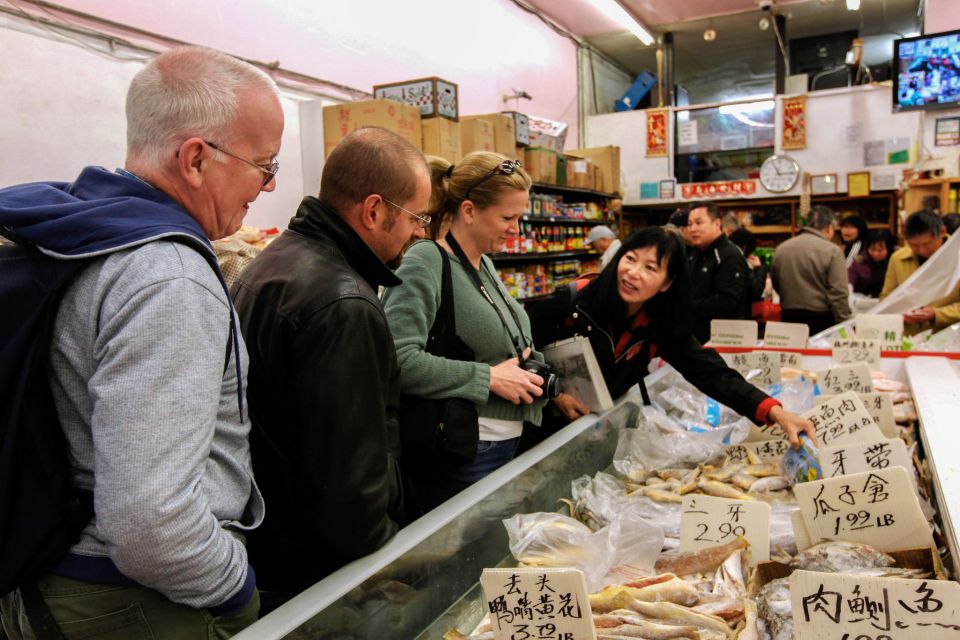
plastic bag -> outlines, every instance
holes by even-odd
[[[960,323],[955,323],[932,335],[924,341],[921,334],[910,337],[914,342],[914,350],[918,351],[933,352],[960,352]]]
[[[799,449],[789,448],[784,455],[782,463],[783,475],[793,484],[801,483],[821,479],[823,475],[819,460],[819,451],[805,433],[799,435],[801,445]]]
[[[799,378],[782,382],[771,396],[781,402],[785,411],[801,414],[815,407],[816,386],[813,381],[802,376]]]
[[[644,521],[635,513],[627,511],[596,532],[575,519],[555,513],[518,514],[503,521],[509,537],[509,547],[515,559],[524,565],[575,568],[583,571],[589,591],[599,590],[604,584],[603,579],[613,567],[625,564],[636,565],[651,569],[663,544],[663,530]]]

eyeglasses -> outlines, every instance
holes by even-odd
[[[431,222],[431,216],[417,214],[383,197],[383,201],[392,206],[393,206],[410,215],[419,221],[421,229],[428,227]]]
[[[505,160],[496,166],[482,178],[471,186],[467,191],[464,197],[464,200],[468,200],[472,190],[491,177],[499,173],[508,176],[513,174],[519,170],[521,166],[521,162],[518,160]]]
[[[271,162],[269,166],[261,165],[243,158],[231,152],[220,146],[208,141],[204,140],[205,144],[212,148],[249,165],[257,169],[264,174],[261,187],[266,187],[275,177],[279,169],[279,162],[275,160]]]

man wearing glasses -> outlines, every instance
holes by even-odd
[[[263,519],[263,501],[252,476],[245,388],[247,360],[230,297],[209,241],[234,233],[259,193],[274,190],[284,117],[276,85],[264,72],[220,52],[186,46],[159,55],[134,77],[127,95],[127,156],[124,168],[115,172],[88,166],[73,183],[39,183],[0,190],[0,224],[26,246],[35,244],[65,269],[76,268],[77,274],[63,289],[48,349],[50,398],[69,446],[69,481],[92,502],[89,524],[52,572],[8,595],[2,602],[3,624],[10,638],[33,637],[25,618],[45,606],[68,637],[228,637],[256,620],[259,600],[243,537]],[[12,269],[4,273],[4,286],[31,275]],[[5,246],[3,252],[26,251],[18,246]]]
[[[232,290],[251,360],[249,396],[252,422],[251,447],[256,477],[270,508],[265,524],[248,538],[266,612],[345,564],[384,545],[404,522],[397,455],[399,444],[396,418],[399,399],[399,371],[393,339],[377,294],[379,286],[390,287],[401,283],[392,271],[413,239],[422,238],[431,219],[424,214],[432,190],[424,155],[396,134],[376,127],[354,130],[332,151],[323,168],[319,197],[305,197],[286,231],[245,268]]]

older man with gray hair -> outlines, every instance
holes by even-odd
[[[593,228],[588,235],[585,245],[593,249],[601,255],[601,270],[606,267],[620,249],[621,243],[614,231],[607,226],[600,225]]]
[[[276,85],[264,72],[225,54],[199,47],[184,47],[159,55],[134,77],[127,95],[128,145],[125,169],[85,168],[73,183],[35,183],[0,190],[0,225],[15,238],[63,264],[83,264],[58,303],[49,352],[49,382],[54,406],[68,445],[71,485],[92,497],[92,517],[76,543],[49,573],[2,599],[3,627],[12,639],[36,637],[38,604],[49,609],[47,620],[69,637],[223,638],[255,621],[260,601],[244,544],[244,533],[262,522],[264,505],[252,475],[244,391],[247,360],[232,304],[209,241],[235,232],[260,191],[273,191],[284,119]]]
[[[830,208],[820,205],[811,207],[806,224],[797,236],[786,241],[776,248],[772,268],[772,282],[781,299],[781,317],[782,321],[808,324],[811,336],[853,316],[848,301],[849,294],[847,272],[843,252],[838,245],[831,242],[837,227],[837,216]]]

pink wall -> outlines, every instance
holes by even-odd
[[[960,1],[956,0],[926,0],[924,33],[934,33],[943,31],[960,29]]]
[[[58,0],[59,5],[190,43],[203,44],[243,57],[264,61],[278,60],[283,68],[370,91],[373,84],[436,75],[459,84],[461,114],[487,113],[513,107],[513,102],[505,106],[501,97],[521,88],[534,98],[520,103],[520,111],[569,123],[568,147],[578,146],[577,46],[507,0],[475,0],[469,4],[459,1],[435,0],[316,2],[312,0],[287,0],[278,3],[253,0],[167,0],[163,2],[117,2],[113,0]]]

